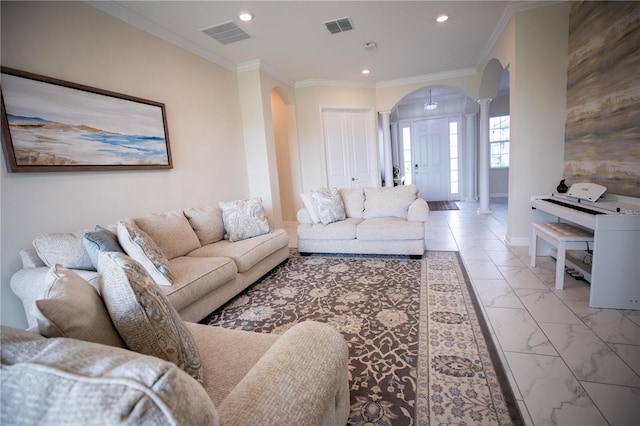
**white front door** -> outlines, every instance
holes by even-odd
[[[413,182],[418,187],[421,197],[428,201],[449,201],[450,187],[450,170],[449,166],[450,158],[448,118],[441,118],[413,121],[412,132],[412,174]]]
[[[372,123],[371,113],[360,110],[353,111],[341,109],[324,109],[323,114],[323,124],[327,173],[327,183],[329,187],[344,188],[351,188],[371,186],[376,186],[377,176],[375,149],[375,142],[372,135]]]

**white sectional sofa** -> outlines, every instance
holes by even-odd
[[[261,204],[258,199],[236,201],[229,205],[198,207],[132,218],[101,228],[65,233],[54,233],[40,236],[35,239],[32,247],[21,251],[23,267],[11,277],[11,288],[22,300],[30,328],[38,324],[32,313],[35,300],[43,298],[47,287],[45,276],[50,268],[56,264],[73,270],[97,288],[100,281],[95,262],[98,250],[122,250],[143,265],[162,289],[173,306],[184,320],[198,322],[289,257],[288,237],[284,229],[271,229],[264,217]],[[233,207],[240,204],[257,223],[257,229],[234,229],[229,240],[224,238],[234,223],[246,223]],[[226,221],[221,206],[225,207]]]
[[[301,195],[305,206],[296,213],[299,224],[297,230],[299,252],[303,255],[310,253],[389,254],[409,255],[413,257],[422,257],[425,249],[425,224],[429,215],[429,207],[425,200],[420,198],[417,187],[413,185],[380,188],[372,187],[352,189],[326,189]]]

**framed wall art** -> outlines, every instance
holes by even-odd
[[[170,169],[172,165],[167,124],[164,104],[4,67],[2,67],[0,83],[1,93],[3,150],[9,172],[99,171],[117,170]]]

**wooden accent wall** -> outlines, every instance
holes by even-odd
[[[599,2],[585,1],[572,3],[570,15],[569,38],[569,58],[567,88],[567,109],[565,135],[565,153],[564,174],[567,184],[585,181],[605,185],[610,193],[640,198],[640,2]]]

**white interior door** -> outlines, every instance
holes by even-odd
[[[421,197],[428,201],[444,201],[449,200],[450,189],[449,140],[448,118],[441,118],[421,120],[413,122],[412,135],[412,174],[413,182],[419,189]]]
[[[376,186],[376,175],[375,144],[372,135],[371,113],[362,111],[337,110],[325,109],[323,113],[323,126],[325,142],[325,150],[328,187],[349,188],[372,186]]]

